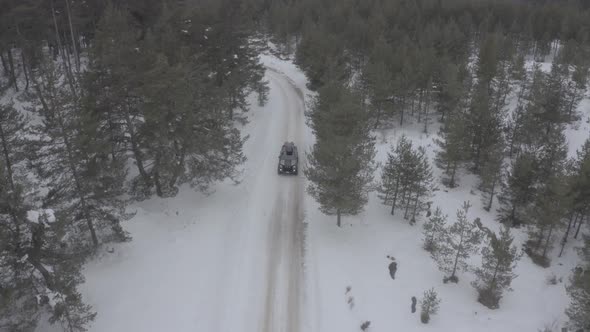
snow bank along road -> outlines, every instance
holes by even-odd
[[[268,332],[282,331],[291,332],[299,331],[300,321],[300,308],[302,291],[303,239],[303,205],[304,183],[303,179],[287,177],[281,177],[279,181],[277,190],[278,194],[274,199],[273,210],[270,220],[270,230],[268,234],[268,254],[266,299],[265,299],[263,331]],[[298,146],[302,146],[302,127],[304,123],[304,102],[302,92],[296,89],[282,74],[269,70],[269,76],[272,87],[279,90],[283,107],[274,111],[287,113],[277,117],[282,119],[282,129],[277,138],[278,142],[285,141],[294,141]],[[276,159],[267,166],[274,171],[277,166]],[[304,164],[304,150],[300,154],[300,166]]]
[[[284,75],[269,69],[265,75],[270,85],[269,103],[263,107],[257,107],[255,96],[251,96],[250,122],[243,128],[244,135],[250,135],[243,149],[248,159],[244,167],[243,180],[237,185],[227,182],[216,185],[214,194],[207,196],[184,187],[176,197],[168,199],[153,199],[135,204],[130,208],[138,213],[125,226],[133,237],[133,241],[117,246],[113,254],[109,254],[88,264],[85,269],[86,282],[82,290],[85,299],[99,314],[91,327],[90,332],[160,332],[164,331],[185,332],[300,332],[301,324],[303,244],[302,233],[304,179],[301,173],[297,176],[278,176],[277,171],[278,155],[283,141],[293,141],[300,149],[300,166],[304,164],[305,129],[303,93]]]

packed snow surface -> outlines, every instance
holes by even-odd
[[[285,141],[292,141],[300,147],[306,144],[303,95],[292,80],[269,64],[266,76],[271,88],[268,105],[258,108],[255,95],[250,98],[251,108],[248,124],[242,128],[244,136],[249,135],[244,149],[248,159],[243,169],[242,181],[237,185],[228,181],[217,185],[211,195],[200,194],[189,188],[182,188],[176,197],[168,199],[155,198],[134,204],[129,208],[137,214],[124,226],[134,238],[132,242],[115,246],[114,251],[88,264],[85,269],[86,282],[82,287],[84,298],[99,314],[89,331],[129,332],[194,331],[300,331],[303,290],[303,205],[304,183],[303,176],[278,176],[277,169],[280,148]]]
[[[238,185],[228,182],[219,183],[211,195],[197,193],[189,188],[183,188],[175,198],[166,199],[156,198],[133,204],[129,209],[138,213],[124,225],[134,240],[116,246],[85,266],[86,283],[82,287],[83,298],[99,313],[90,332],[150,332],[173,331],[231,332],[286,331],[317,332],[358,332],[363,321],[371,321],[369,331],[536,331],[545,327],[561,327],[565,319],[564,310],[569,302],[564,288],[577,258],[573,249],[576,243],[568,243],[564,256],[560,258],[553,252],[551,268],[541,269],[524,256],[518,266],[512,292],[506,293],[497,310],[490,310],[477,303],[477,293],[469,283],[474,279],[472,273],[459,273],[459,284],[442,284],[443,276],[427,253],[421,247],[423,218],[411,226],[399,216],[392,216],[373,194],[365,211],[358,216],[344,218],[343,228],[336,227],[335,217],[326,216],[319,212],[317,203],[305,193],[306,182],[303,176],[278,176],[276,167],[280,147],[284,141],[293,141],[300,147],[300,166],[314,139],[305,123],[304,110],[311,94],[305,87],[306,79],[300,70],[290,62],[264,54],[261,59],[268,69],[266,77],[270,85],[269,103],[263,107],[256,106],[256,96],[251,96],[250,122],[241,129],[249,138],[244,149],[248,160],[244,166],[242,180]],[[439,205],[453,223],[456,211],[466,199],[473,204],[469,218],[479,217],[488,228],[499,230],[494,211],[484,212],[474,175],[460,174],[460,187],[449,190],[440,185],[434,199],[433,208]],[[436,149],[433,139],[437,129],[430,127],[430,134],[422,134],[422,126],[409,125],[402,129],[376,132],[378,160],[383,162],[390,147],[404,133],[416,144],[425,147],[432,161]],[[419,322],[419,313],[410,313],[411,296],[421,298],[424,291],[434,287],[442,300],[440,311],[427,326]],[[567,131],[571,156],[588,136],[588,99],[580,105],[585,115],[581,122]],[[389,276],[387,255],[395,257],[399,267],[394,281]],[[526,235],[523,230],[515,230],[516,243],[522,244]],[[470,262],[477,267],[482,260],[474,256]],[[551,285],[546,280],[554,276],[558,283]],[[440,170],[434,168],[436,177],[440,176]]]

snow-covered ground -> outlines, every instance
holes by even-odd
[[[336,227],[335,219],[319,212],[317,203],[305,193],[306,181],[302,174],[297,177],[279,177],[276,171],[278,151],[284,140],[294,141],[300,148],[301,159],[314,141],[311,132],[305,124],[304,109],[311,93],[305,87],[306,79],[300,70],[290,62],[264,54],[261,59],[268,69],[266,76],[270,84],[269,103],[264,107],[256,107],[256,98],[252,95],[249,122],[243,129],[243,133],[250,136],[244,149],[248,160],[244,166],[243,181],[237,185],[228,182],[219,184],[211,195],[204,195],[183,187],[176,198],[152,199],[130,206],[138,214],[124,225],[134,238],[131,242],[114,246],[114,253],[106,253],[85,266],[86,283],[82,287],[83,299],[99,313],[90,332],[159,332],[163,331],[236,332],[333,332],[360,331],[361,322],[370,321],[370,331],[536,331],[547,326],[560,327],[565,318],[563,312],[568,302],[564,287],[576,259],[570,242],[563,258],[554,257],[551,268],[542,269],[523,256],[516,271],[519,276],[513,283],[514,291],[506,294],[498,310],[489,310],[476,302],[476,292],[471,286],[472,274],[462,272],[459,284],[442,284],[443,275],[422,247],[422,220],[412,227],[399,216],[391,216],[388,209],[372,194],[365,212],[355,217],[345,217],[342,228]],[[472,201],[469,218],[480,217],[485,225],[497,231],[496,213],[483,211],[479,193],[475,189],[476,177],[461,173],[459,187],[448,191],[440,184],[432,206],[440,206],[453,222],[456,211],[465,200]],[[435,152],[434,135],[423,135],[420,126],[377,132],[378,161],[383,161],[390,147],[402,133],[418,144],[426,147],[431,160]],[[424,291],[434,287],[442,299],[440,312],[426,325],[420,323],[419,314],[410,312],[411,296],[421,298]],[[585,113],[584,120],[567,131],[570,149],[574,150],[587,138],[590,101],[586,99],[581,106]],[[395,257],[399,268],[394,281],[389,276],[387,255]],[[515,235],[519,244],[526,238],[522,230],[516,230]],[[548,285],[547,278],[556,275],[557,285]],[[480,257],[473,257],[472,264],[479,265]],[[436,177],[440,176],[440,170],[434,168]]]
[[[564,311],[569,303],[565,288],[572,270],[578,260],[574,248],[580,242],[570,241],[563,256],[558,259],[556,250],[551,254],[552,266],[546,269],[536,266],[525,254],[521,259],[516,270],[517,277],[512,284],[513,291],[506,293],[497,310],[490,310],[477,302],[477,293],[470,283],[475,277],[470,273],[462,273],[458,284],[442,283],[443,275],[429,255],[422,247],[422,227],[424,218],[412,226],[399,215],[391,216],[389,208],[381,204],[376,194],[372,194],[364,213],[345,219],[342,229],[337,228],[335,218],[319,213],[317,203],[308,197],[306,202],[308,227],[306,250],[306,265],[308,273],[308,292],[314,295],[308,305],[314,307],[315,314],[306,331],[320,332],[327,331],[359,331],[363,322],[370,321],[370,331],[485,331],[536,331],[548,328],[553,331],[559,331],[566,319]],[[448,222],[454,222],[457,209],[468,199],[473,205],[468,215],[472,220],[479,216],[486,227],[498,232],[501,226],[495,221],[496,211],[486,212],[483,207],[476,177],[470,174],[460,174],[460,187],[449,190],[440,184],[433,200],[433,208],[439,206],[449,217]],[[383,163],[390,148],[403,133],[417,145],[425,147],[432,163],[436,151],[435,134],[424,135],[420,124],[403,128],[377,132],[377,160]],[[413,295],[420,300],[424,291],[434,287],[442,300],[440,311],[427,326],[419,322],[419,311],[411,314],[411,299]],[[583,120],[565,130],[571,157],[575,152],[589,136],[590,99],[586,98],[579,106]],[[398,263],[395,281],[390,278],[388,267],[391,261],[387,256],[393,256]],[[517,245],[521,245],[526,238],[525,229],[513,231]],[[472,266],[480,266],[480,256],[470,259]],[[436,179],[440,178],[441,171],[433,166]],[[558,282],[554,285],[547,283],[554,275]],[[437,128],[431,128],[429,133],[437,133]]]
[[[470,284],[474,277],[468,273],[462,273],[458,284],[443,284],[443,276],[427,252],[422,249],[422,237],[421,233],[423,220],[412,226],[400,216],[390,216],[388,207],[382,205],[375,195],[371,195],[366,211],[359,216],[346,218],[342,230],[336,227],[334,218],[324,216],[316,210],[314,202],[309,200],[308,251],[312,252],[306,262],[312,266],[314,276],[309,278],[316,281],[310,287],[319,294],[316,298],[317,312],[312,331],[358,331],[362,321],[371,321],[371,331],[421,331],[425,330],[446,331],[533,331],[562,322],[564,318],[563,312],[568,302],[564,287],[576,259],[571,249],[561,259],[554,258],[551,268],[543,269],[533,264],[528,257],[523,256],[516,271],[519,276],[512,284],[514,291],[506,294],[498,310],[489,310],[477,302],[477,293]],[[454,222],[455,213],[464,200],[470,200],[473,205],[468,215],[472,220],[479,216],[485,225],[494,230],[499,230],[498,223],[494,221],[495,214],[484,211],[478,193],[469,193],[475,184],[474,176],[461,176],[461,187],[448,192],[438,191],[432,206],[440,206],[444,213],[449,215],[449,222]],[[410,308],[412,295],[420,299],[424,291],[433,287],[442,299],[440,312],[426,326],[419,322],[419,311],[412,315]],[[390,278],[388,267],[390,261],[387,256],[393,256],[398,263],[395,281]],[[547,278],[554,275],[560,280],[557,285],[548,285]],[[524,231],[515,231],[515,236],[521,244],[525,237]],[[379,148],[381,156],[388,150],[389,144],[380,144]],[[430,138],[412,137],[426,145]],[[477,267],[481,262],[478,256],[470,261]],[[350,306],[350,297],[355,305]]]
[[[134,204],[129,209],[138,212],[125,226],[134,238],[132,242],[114,246],[114,253],[107,253],[85,266],[86,283],[81,287],[84,298],[99,314],[91,327],[90,332],[233,331],[300,331],[303,276],[303,209],[304,181],[301,172],[298,177],[277,175],[278,154],[283,141],[293,141],[300,146],[306,146],[307,131],[305,127],[303,95],[294,82],[269,63],[266,78],[271,86],[269,102],[265,107],[257,107],[255,95],[250,100],[252,105],[248,123],[243,129],[244,135],[250,135],[244,149],[248,160],[244,166],[243,179],[238,185],[223,183],[216,186],[215,192],[207,196],[184,187],[176,197],[168,199],[153,199]]]

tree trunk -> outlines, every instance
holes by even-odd
[[[563,253],[566,242],[567,244],[567,239],[569,235],[570,230],[572,227],[572,222],[574,221],[574,215],[576,215],[576,217],[575,219],[577,219],[577,214],[573,213],[572,214],[568,222],[568,225],[565,233],[561,242],[561,248],[558,257],[561,257]]]
[[[405,110],[405,99],[403,96],[401,99],[401,104],[400,111],[401,109],[400,122],[400,127],[402,127],[403,126]]]
[[[11,50],[10,46],[7,52],[7,55],[9,67],[10,72],[11,82],[17,92],[19,92],[19,89],[17,79],[15,72],[14,62],[12,52],[12,48]]]
[[[8,179],[8,183],[10,186],[10,190],[15,196],[16,192],[16,189],[13,178],[12,167],[12,163],[10,157],[8,144],[7,139],[4,132],[4,127],[3,129],[1,122],[0,125],[0,138],[2,145],[5,162],[5,168],[7,172],[7,174],[6,178]]]
[[[546,255],[550,241],[554,227],[554,224],[551,224],[545,243],[543,247],[542,257],[546,259]]]
[[[55,14],[54,4],[53,0],[51,0],[51,8],[52,14],[57,44],[58,42],[58,49],[62,59],[63,64],[66,70],[66,76],[72,93],[75,100],[78,100],[76,91],[74,83],[74,79],[72,73],[70,69],[67,65],[68,61],[65,54],[65,49],[62,45],[61,38],[59,33],[59,29],[57,24],[57,20]]]
[[[153,179],[156,191],[156,195],[161,198],[164,197],[164,191],[163,193],[160,177],[159,171],[160,163],[161,158],[159,153],[156,153],[154,160],[154,163],[152,169]]]
[[[393,200],[391,212],[391,215],[394,215],[396,205],[397,201],[398,194],[399,188],[399,184],[400,180],[398,177],[396,184]]]
[[[0,49],[0,60],[3,70],[4,77],[5,76],[9,76],[10,74],[10,70],[4,56],[4,51]]]
[[[16,187],[13,178],[12,162],[10,156],[7,138],[1,123],[0,124],[0,139],[2,144],[2,148],[4,156],[4,163],[7,174],[6,175],[10,189],[11,195],[7,209],[14,225],[14,232],[12,232],[12,236],[15,242],[15,251],[18,252],[21,250],[21,222],[18,218],[16,208],[18,199]],[[15,261],[14,272],[16,278],[18,278],[20,269]]]
[[[153,177],[156,191],[156,195],[161,198],[164,196],[164,193],[163,193],[161,184],[160,179],[159,172],[156,164],[154,167],[155,169],[153,173]]]
[[[429,111],[430,105],[430,99],[431,99],[429,90],[427,90],[425,99],[426,98],[424,114],[424,133],[427,134],[428,134],[428,127],[429,117],[430,109]]]
[[[476,152],[474,160],[474,164],[473,171],[477,174],[479,174],[479,171],[481,162],[480,158],[481,154],[481,142],[477,142],[479,143],[475,143],[476,148]]]
[[[410,192],[409,191],[407,195],[404,199],[404,201],[406,205],[404,213],[404,219],[407,220],[408,218],[408,214],[411,204],[411,199],[412,193]]]
[[[578,224],[576,232],[574,236],[574,239],[577,239],[581,228],[581,226],[583,223],[585,219],[585,216],[582,216],[579,221]]]
[[[185,154],[183,151],[182,154],[179,158],[178,164],[177,165],[169,182],[168,183],[170,188],[174,188],[176,186],[178,179],[182,173],[183,168],[184,170],[184,164]]]
[[[490,211],[493,203],[493,199],[495,192],[496,180],[495,177],[491,185],[490,192],[490,198],[487,205],[485,209],[486,211]]]
[[[34,255],[30,252],[29,251],[27,261],[40,273],[43,278],[48,289],[53,291],[54,289],[53,279],[50,272],[46,269],[44,265],[38,260],[38,255],[40,254]]]
[[[98,247],[99,243],[93,223],[93,222],[89,214],[88,207],[84,193],[82,189],[81,183],[78,172],[75,165],[72,153],[73,149],[70,142],[67,134],[65,128],[61,114],[56,114],[58,120],[60,125],[68,160],[68,164],[71,172],[74,179],[74,183],[79,197],[83,215],[86,220],[87,225],[91,234],[92,241],[95,248]]]
[[[129,113],[127,112],[125,119],[128,128],[129,136],[129,140],[131,144],[131,149],[140,175],[143,180],[146,187],[149,188],[152,186],[151,180],[145,169],[143,159],[143,155],[140,148],[137,143],[135,131]]]
[[[452,278],[455,277],[457,267],[459,258],[460,250],[458,250],[456,254],[456,256],[454,262],[453,269],[450,277],[448,278]]]
[[[73,78],[74,76],[72,67],[71,54],[72,52],[69,45],[65,43],[63,45],[63,53],[61,53],[65,55],[66,62],[65,60],[65,67],[67,71],[72,77]]]
[[[488,288],[490,291],[493,290],[497,287],[496,284],[497,275],[499,268],[500,264],[501,263],[497,262],[495,268],[494,267],[494,272],[491,282],[490,280],[489,288]]]
[[[382,111],[381,108],[381,104],[379,101],[376,106],[377,110],[375,123],[374,128],[375,129],[377,129],[380,123],[381,115]]]
[[[48,105],[43,95],[40,87],[39,84],[34,81],[34,88],[41,103],[44,114],[46,117],[49,116],[50,112],[49,111]]]
[[[457,165],[456,162],[452,162],[451,165],[451,177],[449,182],[449,186],[452,188],[454,188],[456,184],[455,183],[455,178]]]
[[[337,226],[340,227],[341,227],[341,212],[338,208],[337,213]]]
[[[522,82],[520,86],[520,89],[518,93],[517,100],[517,104],[518,106],[521,102],[521,101],[525,94],[526,90],[526,83],[527,81],[525,77]]]
[[[419,198],[420,197],[419,194],[416,194],[416,196],[414,200],[414,205],[411,220],[410,218],[411,223],[414,223],[418,208]]]
[[[109,133],[109,139],[111,143],[111,154],[113,162],[115,162],[118,160],[117,155],[117,146],[118,146],[116,137],[115,133],[116,129],[115,123],[113,121],[113,115],[112,117],[113,112],[111,107],[107,106],[108,121]]]
[[[509,226],[515,227],[520,225],[520,222],[517,222],[516,217],[516,212],[517,206],[513,201],[512,204],[512,208],[510,216],[511,225]]]
[[[418,104],[418,117],[417,122],[419,123],[421,122],[422,108],[423,100],[423,96],[424,92],[423,89],[420,89]]]
[[[24,74],[26,83],[25,88],[25,90],[28,90],[29,86],[29,78],[26,60],[25,59],[24,50],[21,50],[21,58],[23,69]]]
[[[74,54],[76,67],[78,74],[80,70],[80,56],[77,47],[77,43],[74,32],[72,21],[70,4],[70,0],[65,0],[66,4],[66,8],[67,12],[70,31],[71,36],[72,46]]]
[[[515,129],[514,127],[510,136],[509,153],[509,158],[513,158],[515,139],[516,141],[516,122],[515,125]]]
[[[458,248],[456,255],[452,272],[450,278],[457,277],[455,276],[458,263],[459,257],[463,247],[462,248],[462,243],[464,236],[464,229],[462,229],[461,232],[459,241]]]

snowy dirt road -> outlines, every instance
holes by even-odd
[[[278,194],[275,199],[273,212],[269,221],[268,244],[267,282],[265,303],[263,331],[268,332],[298,332],[300,328],[300,310],[302,297],[303,235],[303,207],[304,181],[300,178],[283,177],[279,182]],[[276,111],[287,112],[286,121],[282,135],[282,141],[293,141],[301,147],[302,133],[302,128],[304,121],[304,103],[302,93],[281,74],[269,69],[269,76],[272,88],[279,89],[284,108]],[[300,153],[300,166],[304,164],[304,153]],[[276,163],[271,166],[276,168]]]
[[[133,238],[132,242],[115,245],[113,251],[87,264],[84,273],[87,281],[82,287],[83,297],[99,313],[89,332],[159,332],[164,331],[187,332],[302,332],[303,272],[303,212],[305,179],[301,172],[296,176],[278,176],[277,171],[278,155],[283,141],[293,141],[300,149],[300,166],[304,165],[306,132],[303,93],[285,74],[269,69],[266,74],[270,89],[268,104],[262,107],[257,106],[255,95],[250,96],[251,111],[248,115],[250,122],[241,129],[248,137],[243,150],[247,157],[241,183],[235,185],[229,181],[217,184],[212,195],[204,195],[186,187],[182,187],[177,197],[166,199],[155,198],[134,204],[129,208],[137,214],[124,225]]]
[[[229,258],[217,273],[223,280],[219,285],[220,289],[224,289],[218,307],[224,309],[218,318],[216,331],[298,332],[300,328],[300,311],[302,298],[303,232],[303,208],[304,180],[301,173],[297,176],[278,176],[277,171],[279,150],[284,141],[292,141],[300,147],[304,122],[304,105],[303,94],[282,73],[268,69],[267,76],[271,90],[268,104],[251,115],[250,122],[245,131],[250,134],[245,149],[248,159],[244,182],[240,184],[247,192],[235,218],[244,221],[237,226],[233,223],[228,224],[227,241],[235,242],[233,246],[227,246],[224,256]],[[304,152],[300,152],[300,166],[304,164]]]

